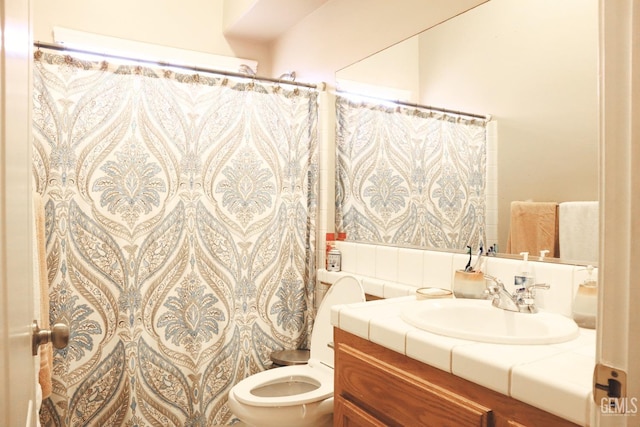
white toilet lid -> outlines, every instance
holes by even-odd
[[[347,304],[365,301],[364,291],[359,281],[351,276],[344,276],[335,282],[329,289],[323,299],[317,312],[312,331],[310,350],[310,358],[321,361],[328,366],[334,368],[334,353],[332,348],[328,347],[329,343],[333,342],[333,327],[331,323],[331,306],[339,304]]]
[[[322,401],[332,396],[334,388],[333,375],[333,369],[327,367],[316,361],[310,360],[308,364],[288,366],[271,369],[257,373],[241,381],[232,388],[231,392],[237,400],[245,405],[267,407],[290,406],[299,405]],[[310,384],[311,390],[297,394],[268,396],[268,390],[264,396],[255,394],[255,390],[272,386],[276,389],[287,382],[302,382]]]

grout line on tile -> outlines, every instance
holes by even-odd
[[[454,350],[458,347],[467,345],[469,344],[454,344],[450,347],[449,356],[450,359],[449,364],[449,372],[453,374],[453,358]]]
[[[593,395],[591,392],[587,397],[587,402],[585,410],[584,421],[585,419],[585,425],[588,427],[592,424],[590,422],[591,420],[591,407],[593,403],[594,405]]]
[[[593,410],[597,410],[595,401],[593,396],[593,392],[591,392],[587,397],[587,404],[585,410],[584,425],[587,427],[591,427],[589,426],[594,425],[596,424],[591,424],[591,411]],[[597,419],[596,422],[597,424]]]
[[[508,386],[507,388],[509,397],[513,397],[512,390],[512,385],[513,371],[514,367],[518,364],[514,364],[509,367],[508,382]]]
[[[455,347],[455,345],[451,347],[449,351],[449,373],[453,374],[453,350]]]
[[[460,343],[454,344],[450,347],[450,351],[449,358],[450,358],[449,365],[449,372],[453,374],[453,354],[455,349],[459,347],[465,347],[471,345],[473,345],[478,344],[472,341],[467,342],[469,343]]]

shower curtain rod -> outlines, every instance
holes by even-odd
[[[133,61],[150,65],[178,68],[191,71],[217,74],[231,77],[235,77],[259,81],[297,86],[321,90],[325,90],[325,82],[318,85],[309,83],[298,82],[273,78],[253,76],[237,72],[224,71],[201,67],[179,64],[175,64],[168,62],[162,62],[146,59],[141,59],[130,56],[111,54],[69,47],[53,43],[35,41],[34,46],[38,48],[42,48],[59,51],[63,51],[84,54],[96,55],[114,59]]]
[[[424,105],[397,100],[392,100],[379,97],[370,96],[366,95],[362,95],[345,91],[337,91],[338,94],[343,94],[353,96],[359,96],[375,100],[389,102],[401,106],[424,109],[435,111],[448,114],[453,114],[455,115],[490,121],[492,117],[491,115],[483,115],[472,113],[468,113],[460,111]]]

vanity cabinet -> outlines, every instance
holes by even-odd
[[[459,427],[472,426],[501,427],[576,426],[573,423],[519,401],[425,364],[339,329],[334,328],[335,369],[334,396],[334,426],[380,427],[385,426],[446,426]]]

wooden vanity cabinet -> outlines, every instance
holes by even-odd
[[[464,427],[468,426],[503,427],[576,426],[573,423],[519,401],[425,364],[339,329],[334,328],[335,371],[334,394],[334,426],[365,427],[400,426],[411,426]]]

